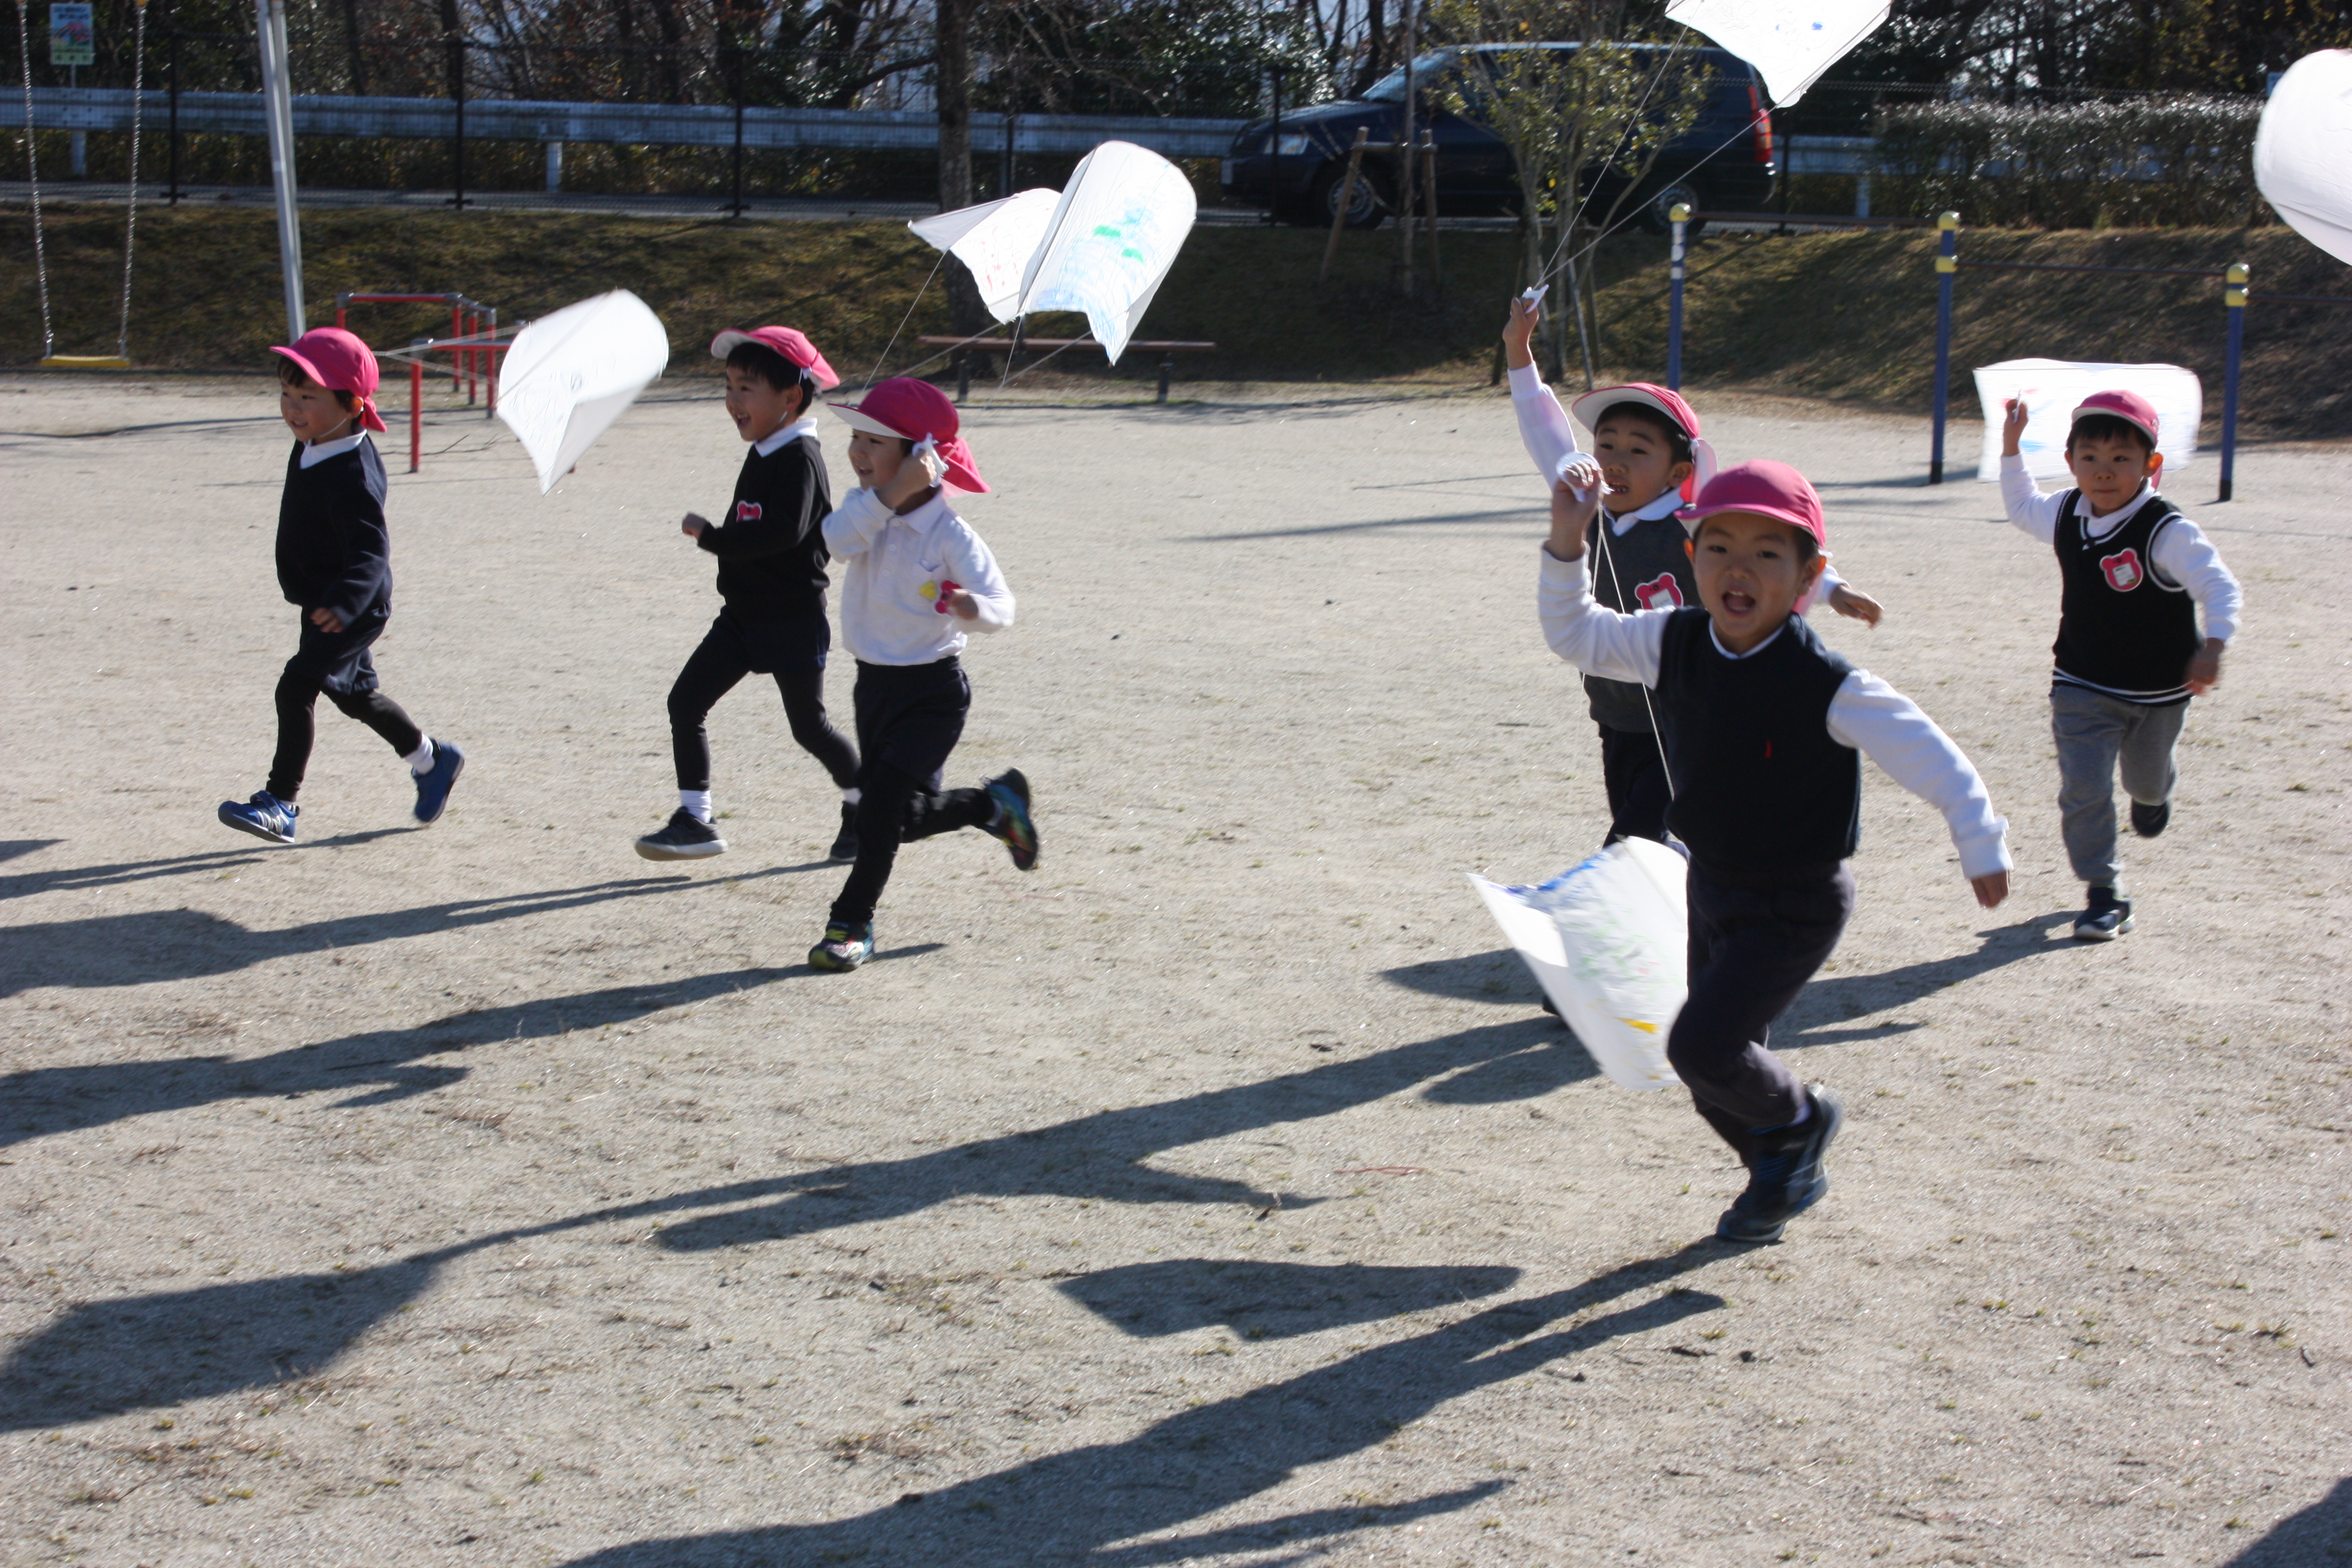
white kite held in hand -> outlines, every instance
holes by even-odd
[[[1687,925],[1685,891],[1686,863],[1677,853],[1648,839],[1628,838],[1614,843],[1569,871],[1538,887],[1506,887],[1474,875],[1469,879],[1496,921],[1567,1023],[1612,1082],[1631,1089],[1659,1089],[1680,1082],[1665,1058],[1669,1032],[1686,998]]]
[[[642,300],[625,290],[617,290],[580,301],[526,325],[504,357],[498,381],[498,412],[533,460],[544,495],[667,364],[671,349],[666,329]]]
[[[2158,412],[2165,474],[2194,458],[2202,408],[2201,384],[2193,371],[2173,364],[2068,362],[2037,358],[2009,361],[1976,369],[1973,373],[1986,426],[1978,479],[1989,482],[2000,479],[2001,428],[2008,399],[2023,398],[2030,417],[2020,445],[2026,470],[2037,479],[2071,480],[2063,452],[2073,410],[2096,391],[2130,391],[2146,398]]]
[[[2352,51],[2335,49],[2311,54],[2295,62],[2280,79],[2262,114],[2254,147],[2254,170],[2257,187],[2280,217],[2309,241],[2340,260],[2352,263]]]
[[[1009,323],[1019,315],[1019,300],[1028,264],[1041,247],[1061,201],[1060,191],[1035,187],[1002,199],[909,222],[910,230],[934,247],[958,258],[971,272],[984,304],[997,321]]]
[[[1700,32],[1760,72],[1775,106],[1795,103],[1829,68],[1889,19],[1890,6],[1882,0],[1672,0],[1665,10],[1667,18]]]

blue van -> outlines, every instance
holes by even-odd
[[[1360,126],[1371,143],[1393,142],[1402,125],[1406,75],[1401,67],[1372,85],[1361,98],[1305,107],[1244,126],[1221,167],[1221,182],[1226,205],[1270,208],[1284,221],[1325,226],[1333,220],[1349,149]],[[1685,202],[1695,210],[1759,210],[1772,193],[1778,171],[1771,124],[1756,73],[1748,63],[1717,47],[1680,50],[1680,58],[1713,81],[1707,100],[1690,131],[1663,150],[1628,209],[1645,228],[1664,233],[1671,206]],[[1432,88],[1458,79],[1465,57],[1518,48],[1576,49],[1574,43],[1477,46],[1433,51],[1415,59],[1415,136],[1435,133],[1437,207],[1447,216],[1515,213],[1520,197],[1511,153],[1491,131],[1445,110]],[[1390,209],[1397,185],[1394,153],[1368,153],[1363,163],[1371,188],[1359,182],[1346,218],[1350,227],[1373,228]],[[1598,209],[1604,212],[1624,188],[1625,176],[1603,167],[1594,172]],[[1667,46],[1634,43],[1625,47],[1653,58]]]

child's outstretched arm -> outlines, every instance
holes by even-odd
[[[1015,599],[998,563],[984,542],[960,520],[944,520],[940,527],[953,526],[941,546],[945,568],[958,586],[946,599],[947,610],[971,631],[992,632],[1010,626],[1014,621]]]
[[[2200,528],[2186,517],[2176,516],[2160,525],[2150,546],[2150,563],[2159,580],[2186,589],[2200,605],[2205,640],[2188,666],[2185,682],[2192,694],[2201,696],[2220,684],[2223,652],[2236,632],[2242,605],[2242,587]]]
[[[1839,574],[1832,562],[1825,560],[1813,589],[1801,607],[1807,614],[1816,605],[1825,604],[1842,616],[1861,620],[1874,629],[1884,616],[1884,607],[1874,597],[1854,587]]]
[[[2006,896],[2012,862],[2005,840],[2007,823],[1996,815],[1981,777],[1951,739],[1910,700],[1868,672],[1857,669],[1848,675],[1829,704],[1828,733],[1840,743],[1864,752],[1903,787],[1936,807],[1944,817],[1966,877],[1983,908],[1995,908]]]
[[[1580,487],[1593,489],[1598,479],[1598,464],[1577,448],[1570,423],[1557,398],[1535,367],[1530,340],[1540,317],[1540,303],[1522,296],[1513,299],[1503,338],[1514,408],[1525,447],[1548,484],[1556,483],[1566,467],[1577,468]]]
[[[2021,438],[2028,421],[2027,405],[2021,397],[2005,401],[2000,469],[2000,487],[2007,514],[2013,524],[2044,544],[2053,542],[2063,494],[2044,494],[2025,468],[2021,451]]]
[[[1588,674],[1654,686],[1657,679],[1666,609],[1622,614],[1599,605],[1592,597],[1585,548],[1586,531],[1598,507],[1597,488],[1580,495],[1563,481],[1552,487],[1550,535],[1539,556],[1538,613],[1548,643],[1559,657]]]

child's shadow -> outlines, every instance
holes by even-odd
[[[1882,1038],[1924,1027],[1920,1021],[1898,1020],[1856,1028],[1827,1027],[1855,1018],[1904,1007],[1993,970],[2060,949],[2047,939],[2050,931],[2074,919],[2072,911],[2038,916],[1977,932],[1980,944],[1977,951],[1868,974],[1839,974],[1812,980],[1789,1010],[1787,1044],[1816,1045]]]

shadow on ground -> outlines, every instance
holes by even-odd
[[[2240,1554],[2229,1560],[2223,1568],[2311,1568],[2352,1561],[2352,1478],[2338,1481],[2325,1499],[2288,1517]]]
[[[954,1563],[967,1567],[1074,1563],[1124,1568],[1185,1563],[1213,1554],[1300,1550],[1373,1524],[1388,1527],[1469,1507],[1509,1484],[1497,1480],[1391,1507],[1321,1509],[1192,1534],[1167,1534],[1285,1484],[1302,1469],[1368,1449],[1448,1402],[1629,1336],[1669,1329],[1725,1304],[1718,1296],[1674,1289],[1597,1317],[1581,1316],[1621,1297],[1656,1290],[1674,1277],[1726,1255],[1711,1241],[1617,1268],[1568,1289],[1495,1306],[1455,1321],[1161,1420],[1126,1440],[1069,1450],[841,1521],[777,1525],[627,1543],[578,1559],[572,1568],[686,1568],[748,1563]]]
[[[1058,1289],[1131,1336],[1156,1337],[1223,1325],[1248,1339],[1280,1338],[1375,1321],[1495,1294],[1517,1283],[1521,1270],[1508,1267],[1386,1267],[1193,1258],[1163,1260],[1104,1268],[1059,1283]]]

